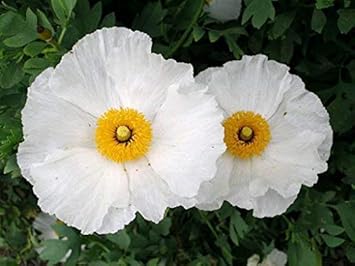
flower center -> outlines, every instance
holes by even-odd
[[[223,123],[225,135],[224,137],[224,141],[226,145],[229,152],[238,157],[242,159],[247,159],[251,157],[256,155],[260,155],[265,149],[270,141],[271,137],[269,126],[266,120],[259,114],[249,111],[241,111],[235,113],[226,119]]]
[[[103,156],[116,162],[123,162],[136,159],[144,155],[148,152],[152,138],[152,131],[150,122],[146,120],[143,114],[133,109],[127,108],[123,109],[110,109],[97,120],[97,125],[95,139],[96,137],[96,146],[98,150]]]

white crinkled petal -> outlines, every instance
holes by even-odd
[[[275,191],[271,189],[270,189],[262,196],[253,198],[253,216],[258,217],[256,218],[272,217],[284,213],[291,204],[296,200],[297,196],[297,195],[287,198],[282,197],[282,196]]]
[[[64,55],[61,61],[56,67],[52,78],[50,82],[51,89],[59,96],[97,117],[101,115],[110,108],[121,108],[120,97],[121,92],[116,90],[112,80],[108,74],[107,61],[112,54],[111,53],[114,48],[120,46],[126,46],[126,42],[137,51],[150,52],[152,43],[150,37],[144,33],[138,31],[134,32],[126,28],[115,27],[111,28],[106,28],[99,30],[87,35],[74,45],[71,51]],[[140,75],[135,71],[130,75],[137,77]],[[134,65],[129,68],[134,70]],[[116,59],[120,61],[121,57]]]
[[[289,90],[284,94],[287,101],[283,101],[277,113],[284,115],[284,118],[291,124],[296,127],[301,131],[307,129],[325,136],[325,137],[322,143],[318,148],[319,154],[322,160],[326,161],[329,157],[332,144],[333,132],[329,122],[329,115],[322,103],[317,95],[306,90],[303,81],[298,76],[292,75],[292,79]]]
[[[135,219],[136,213],[135,209],[130,206],[126,208],[120,208],[110,207],[107,214],[105,216],[102,225],[96,232],[99,234],[104,234],[115,233],[120,230],[124,229],[125,226]]]
[[[283,99],[283,95],[290,85],[291,76],[288,72],[289,68],[285,65],[276,62],[271,60],[268,61],[266,56],[263,55],[245,56],[239,61],[231,61],[224,64],[223,68],[215,68],[214,71],[208,70],[207,74],[203,72],[197,76],[197,80],[202,83],[208,85],[209,89],[209,93],[214,94],[220,106],[226,113],[230,115],[238,111],[253,111],[260,114],[267,119],[271,117],[275,112]]]
[[[211,0],[210,3],[205,6],[205,10],[209,15],[211,17],[223,22],[231,20],[235,20],[239,17],[241,10],[242,1],[240,0]]]
[[[216,161],[220,155],[224,152],[225,148],[223,141],[223,129],[221,122],[223,118],[220,110],[218,110],[214,97],[204,94],[204,91],[200,90],[193,91],[188,94],[179,93],[175,87],[170,87],[167,98],[153,122],[153,141],[151,149],[147,156],[153,168],[168,184],[172,192],[182,197],[192,197],[196,195],[201,184],[204,181],[210,180],[216,172]]]
[[[163,219],[166,208],[172,206],[172,198],[173,196],[167,185],[156,172],[155,172],[146,158],[142,158],[131,162],[126,162],[125,165],[126,171],[129,178],[129,185],[131,193],[131,201],[132,207],[136,209],[145,219],[157,223]]]
[[[267,256],[263,261],[260,266],[271,266],[269,265],[276,266],[285,266],[287,262],[287,254],[277,249],[273,249],[270,254],[267,255]]]
[[[230,153],[226,152],[218,158],[217,163],[217,171],[215,177],[209,181],[203,182],[199,190],[197,197],[197,202],[201,202],[196,206],[200,209],[207,210],[213,210],[218,209],[222,206],[223,202],[223,197],[229,193],[230,187],[229,181],[232,178],[233,170],[236,164],[236,160]]]
[[[48,154],[57,149],[66,149],[74,147],[85,147],[94,148],[94,133],[96,120],[93,116],[67,101],[54,95],[48,84],[54,70],[50,67],[38,76],[28,90],[28,95],[26,104],[22,111],[22,118],[24,141],[19,146],[17,157],[19,165],[23,175],[29,182],[33,183],[34,179],[29,172],[30,168],[34,165],[42,162]]]
[[[137,49],[134,42],[128,41],[119,47],[114,49],[111,54],[107,66],[108,72],[114,82],[115,90],[119,92],[120,101],[123,107],[135,108],[144,114],[149,120],[153,120],[156,113],[166,99],[168,88],[172,85],[179,85],[193,81],[193,70],[191,64],[179,63],[172,59],[165,60],[161,55],[155,54],[145,50]]]
[[[47,158],[45,162],[31,169],[31,174],[35,180],[34,187],[34,191],[38,199],[38,203],[42,210],[51,214],[55,214],[58,218],[68,224],[79,228],[83,234],[93,233],[101,227],[105,216],[108,212],[109,208],[114,205],[127,207],[129,203],[130,197],[126,175],[121,165],[107,160],[104,158],[93,149],[76,148],[68,150],[55,152]]]

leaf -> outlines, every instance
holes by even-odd
[[[328,106],[328,110],[330,114],[330,119],[333,130],[341,134],[345,133],[351,129],[355,123],[354,119],[355,111],[355,104],[354,100],[355,96],[354,83],[345,83],[341,82],[335,86],[332,90],[336,91],[336,97]]]
[[[10,88],[12,87],[21,81],[24,77],[24,73],[21,66],[13,62],[14,63],[8,63],[0,73],[0,87],[5,88]]]
[[[314,9],[311,21],[311,29],[320,34],[322,31],[327,21],[327,19],[323,11],[315,9]]]
[[[335,236],[340,234],[344,232],[344,228],[343,227],[332,224],[325,224],[323,227],[329,234]]]
[[[62,260],[69,250],[69,247],[67,241],[56,239],[50,239],[44,241],[44,245],[43,249],[40,254],[40,258],[49,262],[50,263],[54,264],[58,263]]]
[[[35,29],[37,28],[37,17],[35,13],[29,8],[28,8],[26,12],[26,22],[30,28]]]
[[[316,0],[316,8],[318,9],[322,9],[330,7],[334,5],[334,1],[336,0]]]
[[[36,42],[33,42],[24,47],[24,53],[29,56],[33,57],[36,56],[42,52],[43,50],[47,45],[47,43],[38,41],[34,41]]]
[[[333,248],[334,248],[344,243],[345,240],[341,238],[329,235],[323,234],[321,234],[321,236],[324,241],[328,247]]]
[[[271,38],[272,39],[276,39],[283,35],[290,27],[292,23],[294,20],[296,13],[295,11],[291,11],[289,12],[283,13],[277,16],[276,15],[275,21],[270,31],[269,30],[269,35]]]
[[[178,30],[184,30],[189,27],[192,21],[194,21],[194,18],[201,13],[202,9],[204,5],[204,0],[187,0],[182,8],[178,13],[176,16],[176,20],[174,28]]]
[[[226,34],[224,37],[225,40],[228,46],[230,53],[231,51],[236,59],[240,59],[243,54],[243,52],[239,46],[238,45],[235,39],[230,35]]]
[[[55,32],[54,28],[53,27],[47,17],[41,10],[37,9],[37,13],[39,21],[39,25],[43,26],[45,28],[50,30],[53,35]]]
[[[172,223],[171,218],[167,217],[169,218],[166,218],[158,224],[153,224],[152,227],[153,230],[163,236],[167,236],[169,234]]]
[[[119,232],[114,234],[109,234],[105,237],[108,239],[119,246],[121,249],[126,250],[127,250],[130,245],[131,241],[130,237],[129,236],[125,230],[123,230]]]
[[[339,17],[337,23],[339,29],[342,34],[346,34],[347,33],[354,27],[355,27],[355,9],[341,9],[339,10],[338,11]]]
[[[53,10],[61,25],[65,25],[70,18],[73,10],[75,6],[77,1],[75,0],[51,0],[51,5]]]
[[[114,14],[113,12],[109,14],[104,17],[101,23],[101,27],[111,27],[115,26],[116,22],[115,12]]]
[[[211,43],[213,43],[217,41],[222,35],[222,33],[218,31],[212,30],[211,30],[208,32],[208,36]]]
[[[25,31],[20,33],[19,33],[12,37],[8,38],[4,40],[4,44],[9,47],[21,47],[27,44],[36,39],[37,39],[37,34],[32,33],[34,32],[29,32]]]
[[[336,207],[336,209],[341,219],[342,224],[344,227],[346,233],[353,242],[355,242],[355,201],[349,201],[351,202],[346,202],[338,204]]]
[[[86,26],[87,32],[91,32],[95,30],[98,26],[99,25],[102,14],[102,4],[101,2],[97,2],[90,11],[89,15],[90,19],[86,21]]]
[[[303,266],[307,265],[318,266],[322,266],[322,259],[320,254],[316,246],[311,244],[307,241],[302,238],[301,238],[294,242],[289,242],[288,247],[288,260],[289,266]]]
[[[25,72],[27,72],[32,73],[28,71],[37,70],[43,70],[50,66],[50,62],[47,59],[43,58],[33,58],[29,59],[25,62],[24,67]]]
[[[195,26],[193,29],[192,34],[194,41],[197,42],[205,35],[205,30],[198,26]]]
[[[7,36],[9,36],[14,35],[20,31],[25,27],[26,23],[24,19],[18,14],[11,11],[9,11],[5,13],[0,15],[0,35]]]
[[[348,248],[346,250],[346,256],[351,263],[355,263],[355,247],[348,246]]]
[[[133,22],[132,27],[134,29],[140,30],[147,33],[152,37],[158,37],[163,35],[162,29],[161,26],[162,21],[166,15],[167,14],[167,10],[163,9],[161,4],[160,1],[156,1],[158,2],[151,2],[147,3],[141,13],[136,16]]]
[[[252,24],[255,28],[260,29],[262,25],[264,25],[268,18],[272,20],[274,19],[275,15],[275,10],[271,0],[265,0],[261,1],[257,0],[251,0],[251,1],[246,8],[243,13],[242,20],[242,24],[245,24],[251,17],[252,19]]]

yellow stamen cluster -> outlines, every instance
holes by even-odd
[[[242,159],[246,159],[256,155],[260,155],[264,151],[270,140],[271,136],[269,126],[266,120],[259,114],[249,111],[241,111],[235,113],[226,119],[223,123],[225,135],[224,137],[224,141],[226,145],[229,152],[238,157]]]
[[[133,109],[126,108],[124,109],[110,109],[99,118],[97,122],[96,135],[96,145],[99,152],[107,158],[117,162],[123,162],[136,159],[146,154],[150,146],[152,138],[152,131],[150,122],[146,120],[143,114]]]

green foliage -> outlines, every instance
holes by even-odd
[[[180,0],[122,1],[116,8],[116,1],[60,0],[4,0],[0,5],[0,265],[23,265],[56,264],[65,259],[65,265],[192,265],[245,265],[247,258],[256,253],[264,257],[275,247],[287,252],[290,266],[319,265],[349,265],[355,262],[355,145],[354,137],[355,113],[355,48],[354,30],[355,22],[355,1],[319,0],[315,1],[297,0],[262,1],[256,0],[245,0],[239,20],[221,23],[204,14],[204,0]],[[43,241],[32,227],[32,223],[39,210],[30,186],[21,176],[16,161],[17,144],[22,140],[20,113],[26,98],[26,90],[36,76],[46,68],[57,64],[63,54],[70,50],[73,44],[86,34],[102,27],[109,27],[114,25],[121,25],[146,32],[153,37],[154,51],[194,65],[196,73],[209,66],[218,66],[229,60],[239,59],[243,54],[266,53],[270,58],[288,64],[292,72],[298,75],[305,81],[307,88],[319,96],[329,112],[334,134],[334,144],[329,164],[329,170],[320,176],[318,184],[312,188],[303,188],[297,200],[285,214],[271,219],[255,219],[250,211],[240,210],[225,203],[219,211],[204,212],[194,209],[186,211],[179,208],[169,211],[163,221],[157,225],[146,221],[139,216],[125,229],[115,234],[83,236],[78,231],[60,223],[53,226],[59,238]],[[35,250],[39,247],[43,248],[40,254]]]

